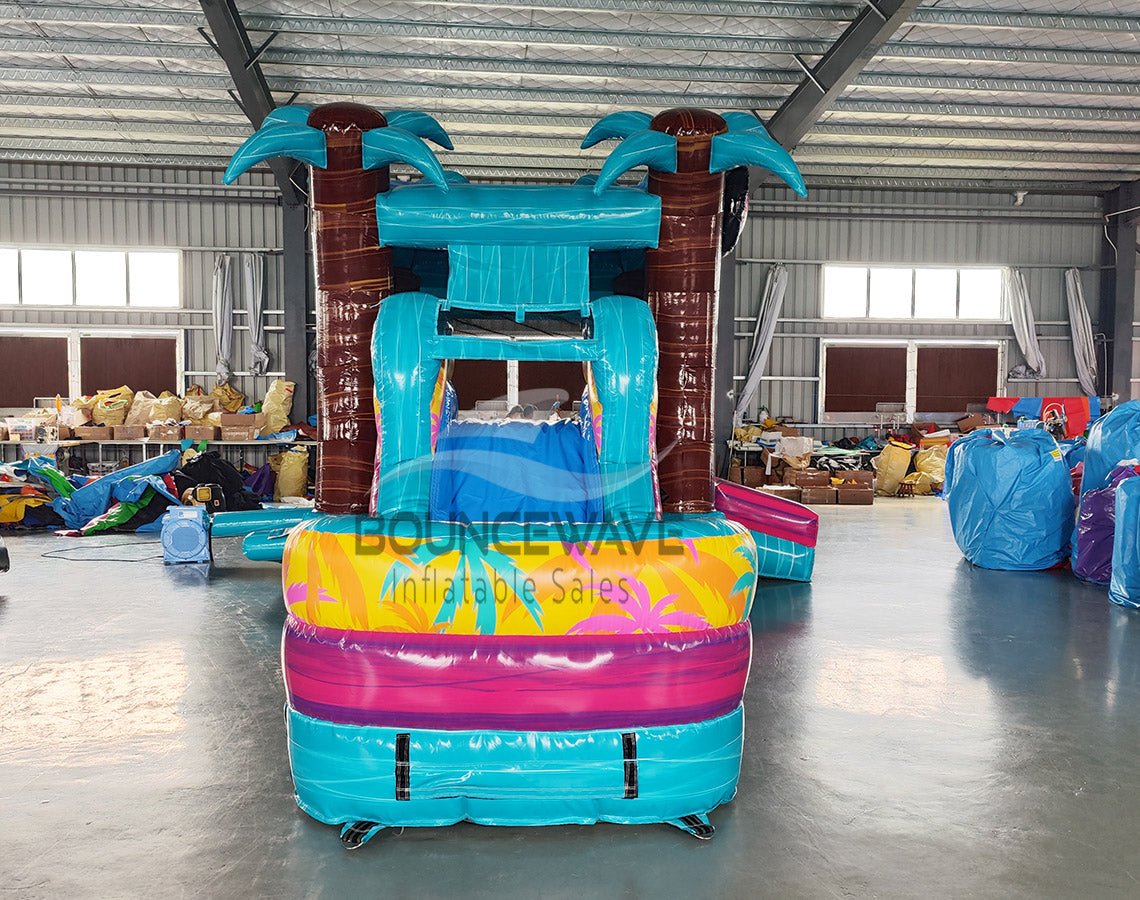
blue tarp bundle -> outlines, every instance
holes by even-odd
[[[53,501],[52,506],[63,519],[68,528],[79,529],[95,518],[104,514],[112,502],[123,499],[134,490],[130,487],[122,489],[123,496],[119,496],[115,489],[120,482],[145,476],[162,475],[173,471],[179,464],[181,454],[179,450],[172,450],[164,454],[103,476],[77,490],[68,497],[59,497]],[[149,483],[144,483],[138,490],[139,496]]]
[[[599,463],[593,441],[584,437],[578,424],[571,420],[537,423],[526,421],[485,422],[465,420],[452,422],[440,434],[432,467],[430,509],[432,518],[445,521],[598,522],[602,520],[602,489]]]
[[[954,537],[965,557],[973,564],[984,568],[1004,570],[1038,570],[1051,568],[1066,559],[1074,517],[1074,502],[1069,471],[1054,437],[1040,429],[1024,429],[1007,433],[982,429],[952,443],[946,465],[946,492]]]
[[[1110,473],[1121,461],[1140,457],[1140,400],[1132,400],[1115,407],[1106,415],[1092,425],[1089,432],[1084,461],[1084,472],[1081,484],[1081,494],[1108,485]]]
[[[1140,401],[1132,400],[1117,406],[1090,427],[1084,459],[1084,467],[1080,490],[1082,497],[1089,491],[1107,487],[1111,471],[1123,461],[1140,457]],[[1080,549],[1079,536],[1075,524],[1072,534],[1072,568],[1077,569]]]
[[[1116,490],[1115,503],[1115,526],[1109,598],[1112,602],[1127,608],[1140,609],[1140,478],[1132,478],[1122,482]]]

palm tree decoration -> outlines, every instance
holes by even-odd
[[[759,165],[780,176],[799,196],[806,196],[804,181],[790,155],[772,139],[759,121],[745,113],[718,114],[701,109],[671,109],[652,117],[642,112],[617,112],[597,121],[582,143],[583,149],[613,137],[622,141],[606,161],[594,187],[598,194],[627,170],[643,163],[649,167],[648,191],[662,198],[662,219],[658,247],[646,252],[646,297],[657,324],[659,351],[657,442],[663,509],[668,512],[697,513],[712,510],[713,440],[713,398],[722,201],[725,171],[743,165]]]
[[[256,163],[275,157],[289,157],[310,166],[312,236],[316,275],[317,340],[317,403],[320,432],[315,508],[326,513],[367,513],[369,508],[377,435],[373,399],[371,335],[380,301],[393,292],[392,250],[379,246],[375,198],[390,189],[389,164],[399,162],[410,164],[445,192],[451,180],[422,138],[452,150],[450,138],[436,120],[425,113],[410,111],[381,112],[356,103],[333,103],[318,107],[288,106],[274,110],[234,154],[222,180],[228,185]]]

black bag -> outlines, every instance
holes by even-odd
[[[226,509],[230,511],[242,511],[262,508],[260,500],[253,494],[245,490],[243,478],[236,468],[216,451],[208,451],[198,455],[184,465],[179,472],[174,473],[180,497],[185,488],[203,484],[219,485],[225,497]]]

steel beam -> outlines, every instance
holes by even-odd
[[[821,4],[790,2],[751,2],[747,0],[563,0],[498,0],[493,7],[623,14],[630,13],[746,17],[802,21],[843,22],[852,20],[867,4]],[[1103,32],[1140,34],[1140,17],[1133,15],[1083,14],[929,7],[917,9],[911,18],[915,23],[969,28]],[[59,3],[1,3],[0,20],[18,21],[142,25],[157,28],[193,28],[201,24],[201,17],[191,10]],[[276,30],[321,33],[376,33],[377,19],[322,16],[245,15],[248,30]],[[484,0],[441,0],[424,6],[488,9]]]
[[[866,72],[857,75],[841,68],[839,56],[825,56],[803,82],[795,70],[755,69],[616,64],[538,63],[523,60],[444,58],[397,59],[386,56],[381,68],[405,67],[412,70],[446,74],[463,71],[487,75],[548,75],[562,77],[604,77],[629,81],[686,81],[711,87],[718,84],[781,85],[809,84],[817,96],[823,86],[832,100],[842,91],[834,86],[843,74],[842,87],[991,94],[996,93],[1140,97],[1140,82],[1115,79],[1108,81],[951,76]],[[584,89],[568,86],[511,86],[500,84],[460,87],[428,80],[278,75],[260,78],[267,92],[350,93],[368,89],[373,85],[398,90],[405,82],[410,91],[433,92],[464,90],[525,99],[676,96],[672,93]],[[231,80],[221,73],[174,72],[161,68],[120,70],[38,66],[0,68],[0,82],[153,86],[228,91]],[[783,99],[783,95],[754,97],[727,90],[721,93],[707,93],[699,95],[714,102],[744,103]],[[329,54],[323,65],[350,65],[351,54]],[[243,106],[252,94],[239,90]],[[259,110],[263,104],[257,103],[250,109]]]
[[[282,365],[286,378],[295,383],[294,400],[295,418],[306,418],[315,411],[313,401],[314,392],[309,370],[308,324],[311,292],[307,251],[307,234],[308,212],[304,203],[286,204],[283,208],[283,307],[284,345]]]
[[[416,68],[426,65],[450,65],[457,69],[471,69],[482,63],[485,71],[509,71],[522,73],[588,75],[599,67],[619,66],[624,73],[640,68],[656,77],[682,78],[691,73],[703,73],[707,80],[721,80],[728,74],[747,73],[750,69],[736,66],[718,66],[714,56],[704,65],[582,63],[564,60],[495,58],[464,54],[461,49],[434,60],[421,53],[382,52],[291,47],[270,47],[262,53],[261,62],[282,65]],[[908,40],[885,43],[876,56],[880,59],[917,59],[957,63],[968,61],[1077,67],[1120,68],[1140,69],[1140,53],[1124,50],[1043,48],[1028,46],[971,45],[958,43],[932,43]],[[4,36],[0,38],[0,52],[81,58],[132,58],[206,60],[217,59],[212,49],[185,40],[157,41],[18,36]],[[768,56],[822,56],[832,44],[828,41],[806,38],[748,36],[730,36],[745,42],[740,49]],[[572,39],[554,33],[547,44],[572,43]],[[699,39],[700,35],[690,35],[688,39]]]
[[[895,32],[917,7],[921,0],[881,0],[867,6],[854,20],[768,121],[768,130],[772,137],[788,150],[794,149],[836,99],[860,73],[877,51]]]
[[[261,70],[254,57],[254,50],[233,0],[199,0],[213,36],[213,46],[228,69],[242,109],[256,130],[276,105]],[[296,165],[283,158],[275,158],[268,161],[286,204],[303,202],[290,176]]]
[[[266,86],[275,92],[322,96],[395,99],[414,97],[441,102],[457,100],[591,105],[608,109],[618,106],[667,107],[677,103],[676,91],[576,89],[563,86],[525,87],[499,85],[456,85],[443,80],[423,80],[270,76]],[[1065,118],[1140,120],[1140,108],[1128,106],[1108,107],[976,103],[959,100],[944,102],[898,99],[860,99],[858,93],[835,99],[836,89],[825,91],[833,101],[825,105],[813,101],[824,96],[812,79],[805,79],[790,98],[781,93],[742,93],[729,90],[684,93],[687,102],[719,109],[775,109],[799,95],[807,109],[832,107],[837,111],[907,115],[982,116],[1005,118]],[[222,75],[183,72],[32,67],[0,68],[0,83],[14,83],[134,86],[223,92],[229,90],[230,80]],[[1074,95],[1080,94],[1140,96],[1140,82],[1005,81],[1008,87],[1002,88],[1000,79],[926,77],[931,89],[984,94],[999,92]],[[916,90],[923,88],[922,77],[870,74],[856,87]],[[798,80],[770,70],[759,74],[755,83],[781,85]],[[169,97],[166,106],[178,109],[184,102],[181,97]],[[818,77],[822,61],[813,71],[822,85],[837,84]],[[143,103],[161,98],[139,98]],[[26,102],[35,103],[34,95]]]
[[[736,401],[734,377],[737,365],[735,326],[737,283],[736,249],[722,256],[720,266],[720,286],[718,302],[716,366],[714,372],[714,395],[713,412],[715,472],[722,477],[727,477],[729,464],[728,441],[732,436],[733,415]]]
[[[1140,180],[1122,185],[1107,195],[1105,201],[1105,239],[1102,258],[1105,268],[1101,284],[1101,310],[1098,321],[1112,323],[1111,350],[1106,381],[1109,391],[1121,401],[1128,400],[1135,396],[1132,384],[1134,357],[1136,309],[1140,255],[1137,217],[1140,213]]]

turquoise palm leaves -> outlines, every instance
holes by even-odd
[[[728,132],[713,136],[710,154],[710,172],[722,172],[739,166],[752,165],[764,168],[780,177],[800,197],[806,196],[807,190],[803,178],[790,154],[770,136],[762,123],[747,113],[731,112],[723,115],[728,127]]]
[[[421,171],[428,180],[445,192],[451,182],[424,139],[429,140],[446,149],[453,149],[452,143],[444,128],[431,116],[423,112],[398,110],[386,114],[387,127],[366,130],[362,137],[363,167],[372,168],[397,163],[405,163]],[[230,184],[255,164],[276,157],[288,157],[322,170],[328,166],[327,142],[323,131],[308,124],[312,106],[296,105],[277,108],[268,115],[257,130],[235,152],[223,176],[224,183]]]
[[[674,136],[649,129],[650,119],[647,113],[628,111],[607,115],[593,126],[581,144],[583,150],[604,140],[616,138],[622,141],[610,154],[593,184],[593,194],[599,195],[623,174],[639,165],[645,165],[657,171],[675,172],[677,164],[677,144]]]
[[[499,605],[512,599],[522,604],[541,631],[542,627],[542,608],[528,587],[529,581],[527,574],[518,568],[510,556],[487,545],[477,536],[471,536],[462,541],[456,566],[446,590],[434,624],[447,625],[452,624],[461,606],[469,595],[475,606],[477,633],[492,634],[496,631]],[[438,549],[429,543],[417,548],[411,559],[419,566],[427,565],[438,559]]]
[[[599,194],[625,172],[643,163],[658,171],[676,172],[676,139],[650,129],[652,119],[646,112],[624,111],[604,116],[590,130],[580,146],[585,149],[610,138],[622,141],[608,158],[594,184],[594,193]],[[709,171],[715,173],[746,165],[759,166],[777,175],[800,196],[806,196],[807,191],[803,178],[790,154],[773,139],[759,120],[750,114],[741,112],[727,112],[721,115],[729,129],[725,132],[711,137],[710,164]]]

